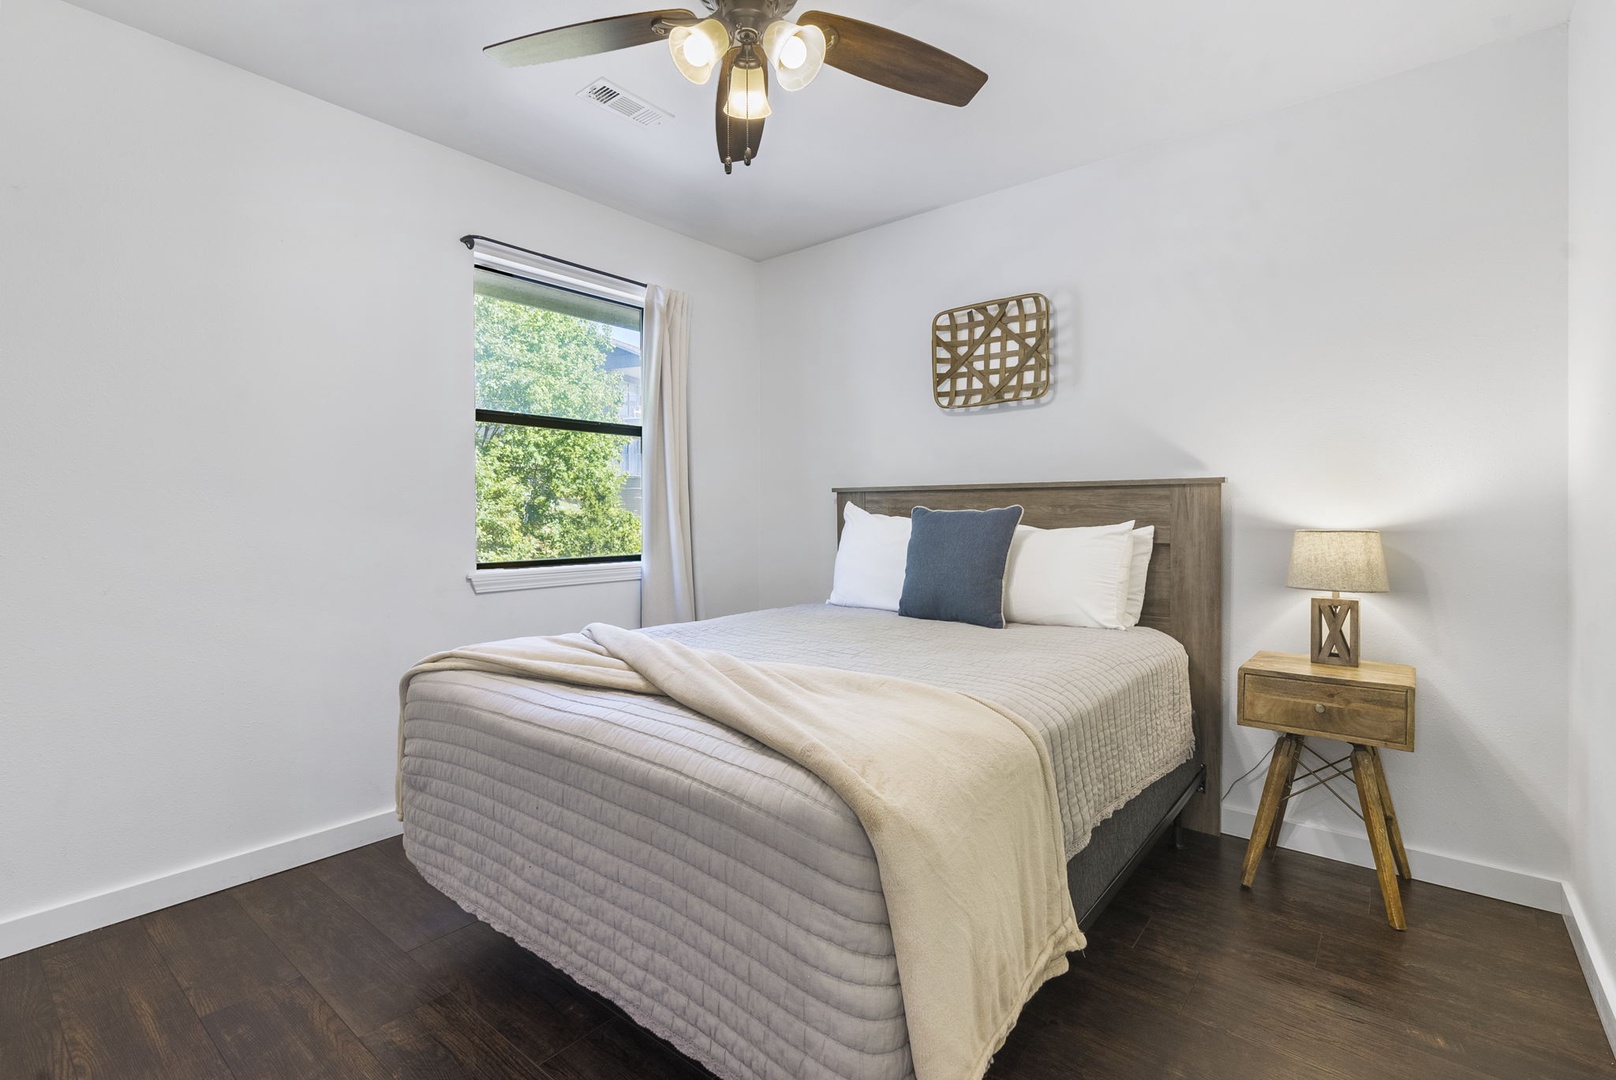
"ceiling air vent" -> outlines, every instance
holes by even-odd
[[[622,116],[643,127],[655,127],[672,115],[652,105],[605,79],[601,77],[579,92],[578,96],[594,102],[609,110]]]

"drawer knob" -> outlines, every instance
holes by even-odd
[[[1317,703],[1314,707],[1316,713],[1323,714],[1326,710],[1325,705],[1321,703]]]

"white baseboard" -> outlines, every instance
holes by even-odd
[[[1598,939],[1585,932],[1585,927],[1590,925],[1587,915],[1574,888],[1569,882],[1564,884],[1563,893],[1564,904],[1563,912],[1570,938],[1584,972],[1595,1005],[1614,1055],[1616,1052],[1616,1012],[1612,1004],[1616,997],[1616,974]]]
[[[0,959],[138,916],[397,835],[401,828],[392,808],[387,811],[78,900],[31,912],[0,922]]]
[[[1411,847],[1407,848],[1413,879],[1556,913],[1564,912],[1564,884],[1561,880],[1424,851]],[[1280,846],[1342,862],[1373,868],[1373,856],[1366,836],[1340,833],[1310,824],[1286,822],[1281,831]],[[1222,813],[1223,832],[1249,839],[1254,825],[1254,813],[1224,806]]]

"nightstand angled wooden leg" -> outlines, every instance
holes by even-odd
[[[1269,837],[1276,827],[1275,823],[1281,803],[1281,795],[1290,782],[1299,754],[1302,741],[1300,736],[1285,734],[1277,740],[1244,862],[1242,884],[1248,888],[1254,880]]]
[[[1407,880],[1413,880],[1399,825],[1378,747],[1371,750],[1374,761],[1376,776],[1387,823],[1390,841],[1400,876]]]
[[[1273,823],[1266,842],[1266,847],[1271,850],[1277,847],[1292,792],[1295,768],[1300,761],[1300,752],[1303,742],[1303,737],[1298,736],[1298,753],[1291,769],[1287,771],[1286,778],[1276,810]]]
[[[1355,744],[1352,756],[1355,782],[1359,793],[1364,821],[1370,842],[1389,923],[1395,929],[1406,930],[1406,923],[1401,902],[1396,865],[1387,831],[1386,814],[1381,800],[1380,787],[1374,756],[1368,747]]]

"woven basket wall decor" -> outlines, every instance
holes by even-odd
[[[1050,306],[1046,295],[1028,294],[981,303],[940,313],[933,323],[933,357],[934,397],[939,406],[946,409],[967,408],[1041,398],[1048,392],[1050,380]]]

